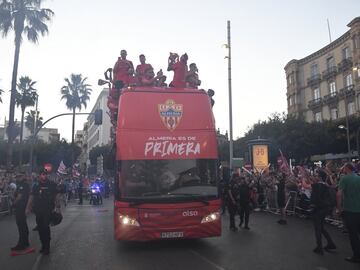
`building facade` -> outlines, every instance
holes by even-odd
[[[228,133],[227,130],[225,134],[221,134],[220,129],[218,129],[216,135],[217,135],[217,139],[218,145],[222,145],[228,143],[229,141]]]
[[[321,49],[302,59],[298,60],[291,60],[285,67],[287,82],[287,95],[288,115],[302,116],[307,122],[329,120],[334,120],[357,114],[360,115],[360,17],[356,17],[347,25],[350,29],[340,37]]]
[[[82,147],[84,140],[84,130],[77,130],[75,134],[75,143],[80,147]]]
[[[56,142],[60,140],[60,134],[58,133],[58,129],[54,128],[41,128],[36,137],[46,143]],[[6,132],[6,128],[8,125],[8,121],[5,121],[4,127],[0,127],[0,140],[8,140],[7,134]],[[24,141],[29,139],[30,138],[32,134],[30,130],[24,124],[23,131],[23,139]],[[16,121],[15,125],[18,129],[20,134],[20,123]],[[15,142],[19,142],[20,138],[19,134],[15,139]]]
[[[105,87],[99,95],[95,104],[91,111],[92,114],[98,109],[102,109],[103,113],[102,125],[95,125],[94,115],[89,115],[87,122],[84,126],[83,135],[83,148],[87,153],[87,160],[91,149],[97,146],[107,145],[112,141],[110,136],[111,132],[111,127],[112,127],[108,113],[107,100],[109,89]]]

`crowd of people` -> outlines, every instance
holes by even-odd
[[[83,194],[91,201],[88,190],[95,184],[101,194],[108,198],[113,187],[111,182],[100,177],[79,177],[73,178],[58,174],[51,174],[43,168],[38,174],[33,174],[29,176],[24,173],[10,173],[6,174],[0,178],[0,206],[8,208],[9,212],[15,212],[15,218],[19,236],[17,244],[11,248],[11,252],[27,252],[30,246],[29,239],[29,229],[27,225],[27,215],[31,212],[35,213],[36,221],[36,227],[32,230],[38,231],[42,247],[39,251],[44,255],[50,254],[50,225],[56,225],[61,222],[62,217],[60,209],[62,204],[65,208],[67,203],[72,200],[77,200],[79,204],[83,204]],[[7,205],[2,204],[3,198],[6,198]]]
[[[235,216],[240,215],[239,227],[249,230],[249,219],[251,210],[262,210],[277,211],[281,216],[277,223],[287,225],[286,214],[290,207],[292,213],[298,213],[312,218],[314,225],[316,245],[313,251],[318,254],[323,255],[325,251],[336,249],[336,245],[324,226],[326,218],[340,222],[344,225],[349,235],[351,246],[353,250],[353,256],[346,258],[350,262],[360,262],[360,242],[359,238],[360,228],[360,164],[328,162],[325,166],[317,166],[310,168],[299,166],[292,168],[285,166],[281,167],[277,170],[267,169],[260,171],[250,171],[244,168],[238,170],[230,176],[223,172],[220,184],[223,203],[222,212],[228,209],[230,221],[230,230],[236,232],[238,229],[235,223]],[[327,244],[323,247],[322,236],[326,238]]]
[[[316,246],[313,251],[317,254],[323,255],[324,251],[330,251],[337,248],[335,243],[325,227],[325,219],[330,216],[334,219],[342,221],[348,232],[353,255],[345,259],[351,262],[360,263],[360,162],[356,164],[351,163],[339,164],[330,162],[323,166],[308,168],[299,165],[291,169],[289,166],[281,167],[277,170],[267,168],[261,171],[250,171],[244,168],[234,171],[231,176],[223,171],[220,187],[223,204],[223,213],[228,210],[230,221],[230,230],[236,232],[238,229],[234,220],[237,214],[240,218],[238,227],[250,230],[249,222],[251,210],[276,210],[281,216],[278,222],[281,226],[287,224],[286,214],[290,204],[302,215],[306,213],[313,220]],[[11,249],[15,251],[21,251],[29,247],[28,236],[29,232],[26,221],[26,214],[32,211],[36,216],[37,227],[42,245],[41,253],[49,255],[50,243],[50,224],[53,213],[60,213],[60,208],[62,201],[65,207],[69,200],[76,197],[79,204],[83,204],[83,194],[95,183],[103,194],[108,197],[112,188],[111,182],[100,178],[72,178],[56,175],[51,176],[47,171],[43,170],[37,175],[28,176],[24,174],[8,174],[0,179],[0,194],[7,194],[11,199],[11,207],[15,209],[16,223],[18,227],[19,235],[18,244]],[[326,239],[326,245],[323,245],[322,236]]]

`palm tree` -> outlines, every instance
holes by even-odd
[[[21,116],[20,137],[20,152],[19,159],[20,167],[22,164],[22,149],[23,133],[24,119],[25,109],[30,106],[34,106],[37,98],[36,88],[35,90],[34,86],[36,82],[31,80],[28,76],[24,76],[26,77],[20,77],[18,85],[19,92],[16,93],[15,100],[16,105],[21,108]]]
[[[34,43],[38,43],[39,33],[43,36],[48,33],[48,27],[45,22],[49,22],[54,14],[53,10],[41,8],[42,0],[3,0],[0,4],[0,32],[3,36],[7,36],[9,32],[14,31],[15,37],[15,51],[12,78],[9,115],[9,135],[14,125],[15,100],[17,76],[19,60],[19,56],[22,39],[22,35],[26,34],[28,40]],[[8,138],[7,159],[7,166],[11,166],[12,156],[12,146],[14,138],[11,134]]]
[[[61,88],[61,96],[62,94],[61,100],[65,99],[67,108],[72,111],[73,115],[72,128],[72,144],[74,144],[75,120],[75,111],[77,108],[80,112],[83,105],[86,109],[87,102],[90,98],[91,93],[92,89],[90,87],[91,85],[84,83],[87,79],[86,77],[83,79],[81,74],[71,74],[69,79],[65,78],[66,85]]]
[[[29,129],[32,135],[34,134],[34,130],[35,118],[36,111],[34,110],[29,110],[31,111],[26,113],[28,114],[25,116],[25,127]],[[43,120],[44,119],[40,116],[39,115],[39,111],[37,112],[36,123],[36,127],[38,127],[42,126]]]
[[[30,130],[32,137],[31,135],[30,151],[30,155],[29,159],[30,169],[31,173],[33,170],[33,155],[35,139],[36,139],[35,132],[37,128],[42,126],[43,124],[43,118],[39,116],[39,111],[34,110],[30,110],[30,114],[28,111],[25,119],[25,126]],[[35,121],[36,119],[36,123]]]

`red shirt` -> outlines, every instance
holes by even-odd
[[[144,75],[145,71],[149,68],[152,68],[151,64],[150,64],[144,63],[146,64],[141,64],[136,67],[136,73],[139,77],[140,76]]]
[[[131,81],[132,76],[131,72],[128,71],[131,69],[133,69],[133,65],[131,61],[127,60],[124,60],[119,57],[113,69],[113,72],[114,82],[120,80],[127,84]]]
[[[185,78],[187,71],[187,65],[180,61],[172,65],[172,70],[174,70],[174,75],[173,80],[170,84],[174,87],[178,88],[182,88],[186,87],[186,82]]]

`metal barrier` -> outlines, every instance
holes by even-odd
[[[268,212],[276,213],[278,209],[277,202],[277,191],[273,189],[267,189],[266,192],[265,198],[267,205],[266,209],[267,209]]]
[[[295,215],[302,218],[307,218],[311,217],[312,212],[310,206],[310,199],[305,199],[305,197],[295,191],[290,191],[288,194],[285,208],[288,215]],[[279,214],[277,203],[275,203],[276,192],[268,192],[266,198],[268,205],[268,212]],[[330,224],[339,228],[343,228],[344,224],[341,218],[339,217],[333,212],[332,214],[326,217],[325,221]]]
[[[287,214],[295,215],[296,211],[296,209],[298,202],[298,193],[295,191],[290,191],[288,194],[286,205],[285,207]]]
[[[8,195],[0,195],[0,214],[5,214],[10,213],[11,207],[10,203],[10,199]]]

